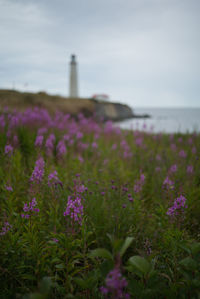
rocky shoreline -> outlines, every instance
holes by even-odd
[[[97,116],[104,119],[105,120],[120,121],[133,118],[146,118],[150,117],[150,116],[146,114],[144,115],[138,115],[134,114],[133,110],[127,105],[118,103],[105,102],[97,101],[95,104],[95,112]]]

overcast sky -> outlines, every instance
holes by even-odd
[[[147,107],[162,106],[171,107],[175,106],[200,107],[200,0],[44,0],[0,0],[0,88],[12,88],[29,91],[45,91],[51,94],[59,94],[68,97],[69,87],[69,63],[71,54],[76,54],[78,62],[79,88],[80,96],[87,97],[99,93],[104,93],[109,95],[112,101],[127,103],[133,107]]]

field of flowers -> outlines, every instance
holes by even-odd
[[[144,127],[142,131],[135,130],[125,131],[115,126],[110,122],[100,123],[91,118],[87,120],[82,114],[75,119],[58,111],[54,116],[50,116],[47,111],[36,108],[23,113],[6,111],[0,115],[0,285],[0,298],[81,298],[200,298],[200,139],[200,134],[155,134]]]

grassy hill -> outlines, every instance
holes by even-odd
[[[36,106],[47,109],[50,113],[54,113],[57,110],[63,111],[65,113],[69,113],[73,115],[82,112],[87,115],[92,114],[94,110],[94,102],[92,99],[84,98],[67,98],[56,95],[50,95],[44,92],[33,93],[27,92],[21,92],[13,90],[0,90],[0,111],[6,107],[9,109],[16,109],[19,111],[23,111],[29,108]]]
[[[23,111],[27,109],[35,106],[46,109],[52,114],[58,110],[64,113],[68,113],[76,117],[77,114],[82,113],[87,117],[90,116],[95,115],[99,118],[106,120],[112,120],[114,121],[121,120],[133,117],[132,109],[128,106],[123,104],[101,101],[89,98],[71,98],[63,97],[56,95],[50,95],[45,92],[32,93],[28,92],[21,92],[13,90],[0,90],[0,112],[6,107],[10,110],[16,109],[18,111]]]

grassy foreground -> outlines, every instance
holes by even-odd
[[[86,120],[81,114],[76,121],[69,115],[58,113],[53,117],[45,110],[36,108],[25,112],[1,113],[0,118],[0,285],[1,298],[171,298],[200,298],[200,227],[199,222],[200,208],[200,135],[196,133],[181,135],[155,134],[146,130],[123,131],[108,122],[104,124],[97,123],[91,118]]]

